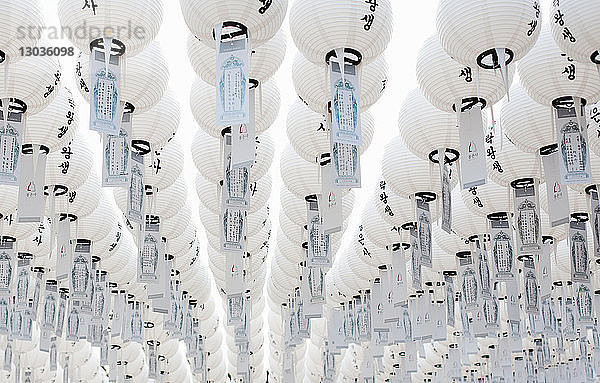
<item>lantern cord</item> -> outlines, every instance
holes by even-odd
[[[53,184],[48,186],[50,201],[50,209],[51,225],[50,248],[52,249],[54,246],[54,241],[56,236],[58,224],[58,218],[55,213],[55,188]]]
[[[584,132],[585,126],[584,122],[581,107],[582,109],[582,99],[579,97],[573,97],[574,104],[577,122],[578,122],[580,131]]]
[[[112,39],[111,37],[105,37],[103,38],[104,48],[104,54],[105,72],[108,77],[109,71],[109,65],[111,53]]]
[[[495,48],[496,51],[502,77],[505,87],[507,98],[507,102],[510,102],[509,88],[508,83],[508,79],[505,54],[505,49],[503,48]]]
[[[125,50],[124,54],[118,57],[121,70],[120,69],[121,74],[120,85],[121,89],[123,89],[126,85],[127,64],[127,60],[126,58],[127,54],[127,50]]]
[[[258,88],[259,92],[259,108],[261,115],[261,119],[263,115],[263,90],[262,83],[259,82]],[[252,105],[251,108],[254,108],[255,106],[256,105]],[[255,123],[255,121],[251,122],[254,123]],[[252,89],[251,92],[253,91]],[[256,121],[256,116],[255,119]]]
[[[552,127],[552,138],[553,142],[555,142],[557,141],[557,137],[555,119],[555,115],[554,108],[552,105],[550,108],[551,120],[552,124],[551,129]]]

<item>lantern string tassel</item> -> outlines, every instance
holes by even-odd
[[[508,79],[505,54],[505,49],[503,48],[496,48],[497,58],[498,56],[498,62],[500,66],[500,69],[503,80],[505,86],[507,98],[507,101],[510,102],[509,88],[508,83]]]

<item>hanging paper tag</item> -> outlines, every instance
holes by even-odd
[[[157,272],[159,258],[164,259],[164,254],[160,252],[162,240],[160,234],[160,222],[158,217],[154,216],[146,216],[145,229],[143,233],[143,244],[138,251],[137,281],[140,283],[159,284]]]
[[[307,214],[308,250],[307,255],[307,267],[327,267],[331,264],[330,249],[330,236],[324,233],[321,219],[319,209],[318,199],[313,195],[306,198]]]
[[[90,93],[90,130],[115,135],[119,134],[120,118],[120,78],[121,72],[119,56],[110,54],[111,49],[112,39],[106,39],[104,50],[94,48],[91,53],[90,58],[90,82],[91,86]],[[106,53],[110,58],[106,59]]]
[[[567,189],[563,190],[562,179],[560,172],[560,166],[561,158],[558,151],[555,151],[548,155],[542,155],[542,159],[543,163],[546,182],[546,187],[548,206],[548,212],[550,224],[553,227],[569,222],[569,215],[570,217],[568,194]]]
[[[333,181],[336,188],[361,188],[360,150],[358,146],[352,144],[332,143],[332,147],[333,175]]]
[[[325,289],[325,273],[323,269],[319,267],[306,267],[307,284],[309,296],[309,301],[312,305],[316,305],[319,309],[314,315],[310,315],[310,317],[321,317],[321,305],[324,304],[326,298]]]
[[[93,284],[92,305],[92,323],[97,324],[109,324],[107,323],[109,308],[109,296],[108,285],[105,279],[106,276],[98,273],[96,276],[96,280]]]
[[[384,319],[384,299],[382,293],[382,284],[380,278],[376,278],[372,285],[371,292],[372,290],[371,314],[373,326],[373,330],[376,332],[389,332],[389,327],[385,324]]]
[[[246,216],[245,210],[227,207],[222,210],[221,233],[221,249],[224,251],[237,251],[244,252],[245,246],[245,242],[244,228]]]
[[[389,323],[395,323],[399,320],[398,311],[395,307],[394,288],[394,270],[385,266],[380,266],[380,279],[379,290],[380,297],[379,299],[382,305],[381,309],[382,313],[381,313],[383,321],[386,325],[385,327],[379,325],[379,330],[386,332],[390,329]],[[375,306],[375,290],[372,293],[372,307]]]
[[[590,216],[590,220],[592,227],[594,250],[594,257],[600,257],[600,208],[599,195],[597,190],[592,189],[589,194],[591,211]]]
[[[410,229],[411,258],[411,267],[412,283],[412,287],[417,290],[422,290],[422,257],[419,244],[419,240],[417,230],[413,224]]]
[[[32,155],[23,153],[21,160],[21,165],[19,181],[18,206],[17,213],[17,221],[21,223],[26,222],[42,222],[44,214],[44,192],[45,172],[47,153],[38,146],[34,146]]]
[[[224,253],[226,264],[225,287],[227,294],[242,294],[246,290],[244,265],[243,258],[243,254],[239,251],[229,251]]]
[[[10,322],[12,310],[11,303],[10,295],[7,293],[2,293],[0,296],[0,334],[8,336],[11,324]]]
[[[224,178],[222,188],[222,207],[230,207],[243,209],[247,209],[250,204],[250,165],[239,165],[235,168],[233,161],[232,136],[228,134],[224,138]]]
[[[30,269],[30,260],[25,258],[17,260],[16,281],[16,291],[15,296],[16,310],[24,310],[28,308],[29,300]]]
[[[55,322],[58,309],[59,302],[57,290],[57,285],[50,283],[46,283],[44,296],[42,304],[43,304],[43,309],[41,321],[41,328],[47,330],[54,332],[55,326]]]
[[[540,286],[540,296],[542,299],[550,297],[552,290],[552,284],[551,259],[553,251],[553,243],[547,241],[542,244],[542,251],[539,257],[538,278]]]
[[[419,248],[421,256],[421,265],[432,268],[432,256],[431,215],[429,209],[429,205],[426,201],[417,200],[416,205],[417,231],[419,242]]]
[[[91,243],[78,240],[75,249],[73,256],[73,260],[70,273],[70,296],[71,300],[77,300],[82,301],[82,307],[85,302],[89,302],[92,292],[92,287],[91,280],[92,276],[91,263]]]
[[[587,231],[585,222],[574,221],[570,223],[569,238],[570,236],[570,247],[571,273],[571,281],[576,282],[589,283],[590,281],[589,259],[587,241]]]
[[[231,294],[227,296],[227,326],[241,325],[243,322],[243,316],[245,312],[245,305],[246,301],[243,294]]]
[[[480,106],[475,106],[470,109],[463,112],[458,112],[459,120],[460,158],[460,168],[462,188],[467,189],[485,184],[487,179],[486,160],[484,137],[484,128],[482,123],[481,110]],[[458,104],[457,109],[461,107]]]
[[[576,319],[579,328],[590,327],[594,325],[595,320],[594,316],[592,292],[588,283],[574,283],[574,295]]]
[[[71,341],[78,341],[80,336],[81,319],[80,306],[80,301],[69,299],[70,306],[66,320],[66,340]]]
[[[143,342],[143,309],[140,302],[133,302],[133,307],[130,311],[131,315],[129,316],[127,324],[131,331],[130,336],[131,336],[130,340],[137,343],[142,344]]]
[[[117,134],[103,134],[103,150],[102,187],[111,187],[116,186],[121,187],[125,187],[129,185],[131,162],[131,142],[132,122],[133,114],[125,112],[122,116],[120,127]]]
[[[455,297],[454,282],[454,278],[448,275],[444,275],[445,292],[446,310],[447,325],[455,328]]]
[[[534,260],[529,257],[523,260],[523,281],[525,292],[525,297],[524,295],[525,303],[525,311],[530,314],[539,314],[539,295],[537,277]]]
[[[129,179],[128,201],[127,216],[128,220],[142,225],[144,222],[145,191],[144,170],[144,157],[134,152],[131,152],[131,171]]]
[[[4,371],[11,372],[12,368],[13,348],[13,341],[9,340],[6,345],[4,352],[4,356],[3,369]]]
[[[249,168],[254,164],[256,153],[256,141],[257,139],[255,129],[255,88],[251,88],[249,91],[249,123],[236,125],[231,127],[231,167],[234,168],[240,167]]]
[[[458,272],[459,276],[459,284],[461,292],[462,302],[465,310],[470,311],[476,309],[478,305],[480,294],[478,279],[472,257],[471,255],[459,258],[459,268]]]
[[[12,280],[13,274],[13,270],[15,266],[15,256],[13,246],[14,243],[10,241],[4,241],[0,240],[0,294],[7,296],[11,294]]]
[[[408,299],[407,284],[406,261],[403,246],[402,244],[393,244],[391,251],[393,281],[393,292],[394,306],[397,307],[406,303],[407,299]]]
[[[322,193],[318,197],[319,206],[318,207],[322,220],[322,229],[325,234],[330,234],[342,231],[343,220],[342,201],[342,195],[336,187],[334,187],[333,176],[333,170],[330,159],[327,159],[320,167],[321,173]]]
[[[112,313],[111,336],[116,337],[121,335],[123,324],[123,316],[125,309],[125,294],[119,293],[114,296]]]
[[[478,282],[480,287],[479,288],[482,297],[488,299],[492,296],[492,291],[493,287],[490,273],[487,253],[487,249],[485,247],[485,243],[482,244],[479,240],[476,240],[475,245],[476,254],[475,261],[477,269]]]
[[[57,231],[56,264],[56,279],[59,280],[67,279],[71,270],[72,260],[72,247],[70,239],[70,220],[68,216],[63,218],[59,219]]]
[[[534,180],[534,184],[514,189],[514,213],[516,225],[517,255],[530,254],[537,254],[541,247],[541,232],[540,211],[538,189],[538,182]]]
[[[514,265],[516,259],[512,239],[512,232],[508,219],[503,219],[501,220],[490,220],[490,234],[493,270],[494,279],[498,281],[512,281],[516,277]]]
[[[0,185],[19,185],[19,177],[21,162],[21,152],[23,133],[25,126],[25,115],[19,112],[10,110],[9,107],[3,108],[4,103],[10,103],[6,98],[0,101]],[[4,112],[9,115],[6,122]]]
[[[169,290],[170,272],[170,267],[168,270],[165,252],[165,243],[164,238],[159,245],[159,256],[157,260],[157,270],[156,268],[157,283],[146,285],[147,297],[152,300],[153,311],[156,312],[156,307],[161,306],[158,302],[163,300],[167,295]]]
[[[574,98],[574,105],[571,107],[562,107],[554,108],[557,133],[560,157],[560,175],[564,184],[578,184],[589,183],[591,179],[589,148],[587,141],[586,111],[579,98]]]
[[[441,229],[450,234],[452,233],[451,227],[452,225],[452,196],[451,189],[451,173],[450,164],[444,160],[443,165],[439,167],[440,169],[441,190],[442,208],[442,220]]]
[[[58,306],[56,324],[56,337],[62,337],[65,320],[67,313],[67,299],[64,293],[61,292],[60,297],[58,302]]]
[[[344,64],[344,74],[341,73],[341,65],[337,62],[331,60],[329,64],[330,73],[331,109],[332,114],[331,125],[331,140],[335,143],[341,143],[354,145],[360,147],[362,143],[360,105],[359,95],[360,95],[359,79],[357,73],[357,67],[353,65]],[[343,57],[337,57],[340,62],[344,61]]]
[[[235,40],[222,41],[220,33],[222,25],[214,28],[217,51],[216,66],[216,126],[228,126],[249,123],[249,69],[251,48],[250,41],[247,37]]]

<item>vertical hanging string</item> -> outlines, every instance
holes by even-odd
[[[552,134],[553,142],[557,142],[557,134],[556,130],[554,106],[550,106],[549,110],[551,115],[551,119],[550,117],[551,122]]]
[[[510,102],[510,99],[508,81],[507,68],[506,63],[505,48],[495,48],[501,73],[505,88],[507,97],[507,101]]]

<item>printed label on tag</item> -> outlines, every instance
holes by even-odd
[[[90,130],[108,134],[117,135],[119,131],[120,119],[120,77],[121,73],[120,62],[120,56],[108,54],[110,59],[106,60],[104,50],[93,49],[90,56],[90,82],[91,86],[90,93]],[[108,39],[109,46],[105,48],[110,52],[110,44],[112,44],[112,39]]]
[[[541,232],[540,211],[538,191],[538,184],[535,180],[533,185],[514,189],[514,214],[516,226],[517,252],[518,255],[527,254],[538,254],[541,247]]]
[[[19,185],[19,179],[21,152],[21,148],[23,136],[23,132],[25,125],[25,114],[10,110],[9,107],[4,107],[4,103],[10,103],[6,98],[0,101],[0,185]],[[8,116],[7,122],[4,116],[5,112]]]
[[[124,187],[129,186],[131,162],[131,143],[132,121],[133,116],[132,113],[123,113],[120,127],[118,133],[114,135],[103,133],[103,160],[102,187],[110,187],[115,186]]]
[[[515,275],[515,269],[516,253],[515,255],[512,239],[512,232],[508,220],[490,220],[490,239],[491,241],[490,248],[492,256],[492,261],[494,278],[499,281],[514,281]]]
[[[342,231],[343,220],[342,195],[338,188],[334,187],[332,166],[330,161],[326,164],[321,166],[321,172],[322,192],[319,196],[319,212],[321,213],[322,223],[322,229],[325,234],[330,234]]]
[[[308,241],[307,264],[308,267],[328,266],[331,264],[330,249],[330,236],[324,233],[317,199],[312,199],[306,202],[307,208],[307,223]]]
[[[419,244],[419,240],[417,230],[413,225],[410,230],[411,257],[411,267],[412,283],[412,287],[417,290],[422,290],[422,258]]]
[[[332,156],[334,175],[334,185],[338,188],[361,188],[361,182],[360,153],[358,146],[352,144],[332,143]]]
[[[344,74],[342,75],[339,62],[331,61],[329,65],[330,71],[331,113],[331,138],[333,143],[341,143],[355,145],[360,147],[362,143],[360,108],[360,97],[359,79],[357,73],[357,66],[344,64]],[[343,62],[343,57],[338,59]]]
[[[129,182],[129,186],[127,204],[128,202],[127,217],[133,223],[143,224],[145,215],[144,211],[145,203],[145,192],[144,169],[144,157],[134,152],[131,152],[131,170]]]
[[[594,253],[594,257],[600,257],[600,205],[599,200],[598,191],[594,190],[591,190],[589,196],[591,203],[591,208],[590,221],[592,226]]]
[[[19,183],[17,221],[21,223],[26,222],[42,222],[44,214],[44,194],[45,172],[47,153],[38,146],[33,146],[33,154],[23,154],[21,157],[21,165]]]
[[[478,304],[480,296],[480,287],[472,256],[467,256],[463,258],[459,258],[459,283],[463,305],[465,310],[470,311],[478,307]]]
[[[244,228],[246,216],[245,210],[237,208],[230,208],[228,207],[223,210],[221,224],[221,249],[224,251],[239,251],[244,252],[245,246],[245,241]]]
[[[244,265],[243,260],[243,254],[238,251],[229,251],[224,253],[226,263],[225,286],[227,294],[242,294],[246,290]]]
[[[534,262],[532,258],[525,258],[523,261],[523,281],[525,293],[524,297],[525,311],[530,314],[539,314],[539,295],[537,278],[537,274]]]
[[[442,220],[441,229],[450,234],[452,233],[451,227],[452,225],[452,205],[451,176],[451,172],[450,165],[445,160],[443,166],[440,166],[441,191],[442,207]]]
[[[419,240],[419,247],[421,255],[421,261],[422,265],[431,268],[432,266],[432,237],[431,216],[428,203],[417,199],[416,207],[417,227],[417,232]]]
[[[249,122],[246,124],[240,124],[231,127],[232,146],[231,155],[231,160],[232,168],[243,167],[251,168],[255,160],[257,139],[255,129],[255,87],[249,90]]]
[[[459,128],[460,150],[460,167],[462,188],[467,189],[485,184],[487,179],[486,160],[486,150],[484,142],[484,129],[481,114],[481,109],[478,105],[463,112],[459,112]]]
[[[250,166],[243,166],[233,167],[233,157],[231,141],[231,135],[226,135],[224,138],[224,178],[222,188],[222,208],[229,207],[247,209],[250,204]]]
[[[570,210],[569,206],[568,193],[567,189],[562,184],[562,180],[560,172],[560,155],[558,151],[556,151],[548,155],[542,155],[542,159],[544,168],[544,172],[546,183],[546,189],[548,205],[548,212],[550,224],[553,227],[564,224],[569,222]]]
[[[147,283],[156,284],[159,282],[157,273],[159,258],[164,259],[164,255],[161,251],[161,245],[162,241],[160,233],[160,225],[158,217],[146,216],[145,229],[142,234],[143,236],[143,243],[138,252],[137,280],[141,283]]]
[[[586,115],[585,108],[579,98],[574,98],[574,105],[571,107],[563,107],[554,108],[555,116],[555,124],[557,133],[560,157],[560,175],[564,184],[574,184],[589,183],[591,179],[589,148],[587,141],[587,134]],[[577,106],[581,109],[577,111]]]
[[[590,281],[589,259],[587,241],[587,231],[585,222],[571,222],[570,225],[569,235],[570,239],[569,244],[570,247],[569,251],[571,263],[571,281],[576,282],[589,283]]]

